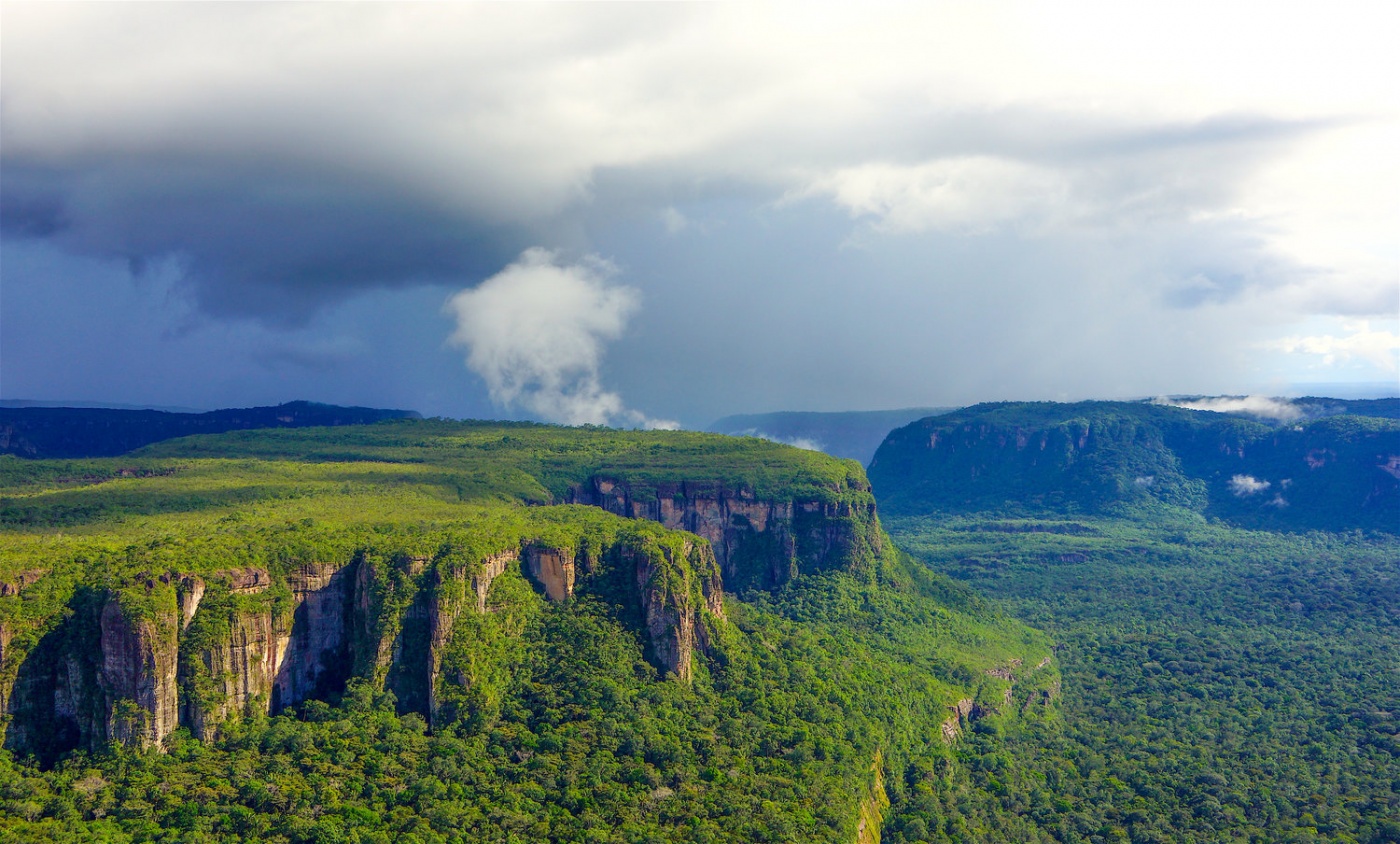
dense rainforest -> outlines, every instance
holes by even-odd
[[[894,540],[932,568],[964,582],[1054,638],[1064,683],[1059,722],[974,730],[957,751],[964,764],[947,768],[944,787],[911,792],[886,831],[889,841],[1400,842],[1400,545],[1395,476],[1400,450],[1400,422],[1345,415],[1279,425],[1142,403],[990,404],[918,422],[889,435],[870,470]]]
[[[414,420],[363,426],[248,431],[167,441],[115,459],[0,461],[0,699],[6,716],[0,771],[0,835],[15,841],[876,841],[918,771],[949,758],[973,724],[1052,720],[1059,677],[1048,638],[896,549],[882,530],[860,465],[751,438]]]
[[[887,436],[866,476],[857,464],[752,438],[416,419],[347,427],[244,431],[166,441],[114,459],[0,460],[0,690],[5,732],[0,759],[0,841],[954,842],[1400,842],[1400,520],[1395,519],[1400,423],[1341,409],[1276,423],[1144,403],[989,404],[915,421]]]

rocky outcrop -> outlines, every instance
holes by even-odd
[[[0,597],[17,595],[25,588],[40,579],[46,572],[40,569],[17,572],[0,581]]]
[[[568,502],[596,506],[621,516],[658,522],[670,529],[691,532],[709,541],[728,589],[737,592],[750,588],[772,589],[785,583],[804,568],[809,571],[856,567],[881,553],[884,540],[867,487],[851,490],[833,490],[830,499],[759,499],[748,486],[731,487],[711,482],[673,482],[634,491],[632,485],[599,475],[569,490]]]
[[[870,790],[859,805],[855,844],[879,844],[885,813],[890,807],[890,801],[885,786],[882,754],[877,751],[872,764],[872,784]]]
[[[718,620],[724,619],[722,578],[711,545],[686,539],[677,544],[656,541],[653,536],[623,536],[612,550],[635,589],[637,604],[642,617],[649,660],[663,673],[688,681],[692,676],[694,650],[709,650],[706,615]],[[573,596],[580,568],[586,572],[593,566],[575,550],[530,541],[522,547],[522,564],[526,574],[551,602],[563,602]]]
[[[1024,662],[1020,659],[1012,659],[1004,665],[986,669],[985,674],[997,682],[985,684],[979,691],[977,699],[963,698],[950,708],[950,715],[941,725],[941,734],[945,743],[953,743],[967,725],[982,718],[1006,712],[1014,702],[1016,682],[1024,680],[1033,684],[1020,711],[1024,715],[1033,705],[1048,706],[1059,693],[1060,682],[1056,674],[1040,675],[1041,670],[1052,664],[1051,656],[1045,656],[1032,668],[1023,672]]]
[[[309,563],[279,575],[257,565],[198,575],[166,573],[112,591],[81,589],[70,599],[64,619],[21,655],[12,654],[12,630],[0,628],[0,659],[20,666],[0,703],[11,717],[4,743],[11,749],[52,759],[75,748],[97,749],[111,741],[156,748],[181,724],[208,741],[231,719],[286,710],[306,700],[334,697],[353,676],[394,692],[401,708],[437,720],[441,666],[462,612],[487,612],[491,583],[516,565],[551,601],[564,603],[584,587],[633,602],[648,658],[660,673],[688,681],[694,673],[694,652],[710,652],[724,615],[722,566],[711,543],[653,526],[622,527],[610,523],[601,546],[597,534],[566,541],[530,539],[470,561],[445,548],[443,558],[396,556]],[[819,516],[827,505],[812,502],[760,503],[742,494],[697,495],[687,505],[674,498],[665,518],[690,522],[719,539],[734,569],[789,574],[793,547],[836,548],[844,541],[842,529],[826,532],[803,521],[806,515]],[[780,566],[759,554],[775,548]]]
[[[46,762],[74,747],[95,750],[113,741],[137,747],[155,747],[179,725],[178,671],[180,615],[168,578],[139,581],[119,591],[79,589],[68,604],[65,614],[24,653],[2,703],[10,722],[5,734],[5,748],[36,754]]]
[[[485,612],[487,608],[487,598],[491,583],[504,572],[509,565],[519,562],[519,552],[514,549],[510,549],[487,557],[482,562],[479,570],[470,576],[471,588],[476,598],[478,612]],[[445,629],[450,629],[449,623]]]
[[[158,746],[179,724],[177,678],[179,621],[175,607],[159,606],[148,616],[135,615],[115,597],[103,606],[99,620],[101,661],[98,683],[106,698],[106,738],[126,745],[144,747]]]
[[[182,631],[188,628],[196,613],[206,591],[207,586],[203,579],[193,576],[188,576],[180,579],[177,596]]]
[[[943,740],[947,743],[952,743],[960,735],[965,724],[969,722],[973,715],[975,704],[971,698],[963,698],[950,708],[951,716],[941,724],[941,733]]]
[[[653,663],[663,672],[675,674],[679,679],[690,680],[692,673],[692,655],[697,643],[696,634],[697,611],[692,602],[692,591],[686,575],[688,568],[675,559],[675,552],[670,547],[650,548],[644,547],[624,548],[624,559],[634,571],[636,587],[639,595],[647,639]],[[693,547],[687,542],[683,552],[688,556]]]
[[[272,613],[266,610],[230,612],[228,619],[228,638],[202,649],[194,656],[203,666],[202,688],[186,688],[185,720],[194,735],[203,740],[210,740],[215,737],[219,725],[232,718],[259,711],[267,711],[277,670],[279,638],[276,633]]]
[[[287,579],[293,598],[290,624],[277,631],[275,671],[271,692],[270,710],[274,713],[312,697],[324,696],[332,686],[342,686],[349,675],[350,654],[348,646],[355,566],[338,566],[321,563],[301,567]]]
[[[540,586],[551,601],[562,602],[573,595],[576,576],[575,563],[575,552],[571,549],[556,548],[540,543],[527,543],[523,549],[524,559],[530,577]]]

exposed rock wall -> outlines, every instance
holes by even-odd
[[[872,766],[872,784],[868,794],[862,800],[859,806],[855,844],[880,844],[884,815],[891,805],[885,786],[882,754],[877,751]]]
[[[951,744],[961,734],[963,727],[972,716],[974,709],[974,701],[970,698],[965,698],[958,701],[954,706],[950,707],[950,717],[941,724],[941,734],[944,741]]]
[[[471,588],[476,597],[478,612],[485,612],[487,608],[487,598],[491,583],[506,570],[509,565],[519,562],[519,552],[514,549],[510,549],[487,557],[482,563],[478,572],[471,575]],[[442,629],[450,630],[451,624],[447,623]]]
[[[349,676],[350,655],[348,644],[356,565],[312,564],[301,568],[289,577],[288,582],[293,595],[291,624],[277,631],[275,671],[271,692],[270,709],[274,713],[312,697],[323,696],[332,684],[342,685]]]
[[[26,653],[1,701],[9,720],[3,742],[8,749],[35,753],[46,761],[73,748],[98,749],[111,740],[139,747],[157,746],[180,722],[178,683],[180,613],[168,580],[152,580],[131,585],[121,593],[81,589],[74,595],[62,620],[55,624]]]
[[[141,747],[157,746],[182,723],[201,738],[212,738],[223,721],[246,713],[275,711],[326,691],[328,683],[345,682],[350,566],[320,565],[305,566],[285,579],[291,593],[290,608],[255,599],[275,584],[265,569],[250,568],[217,575],[220,600],[205,600],[211,586],[202,578],[166,575],[113,592],[77,593],[69,604],[69,617],[49,632],[28,654],[3,705],[12,720],[4,745],[22,752],[53,754],[76,748],[96,749],[110,741]]]
[[[4,746],[53,758],[74,748],[98,748],[110,741],[156,747],[181,724],[208,740],[231,718],[281,711],[309,699],[333,695],[355,676],[395,692],[401,707],[435,719],[442,660],[461,612],[487,612],[491,582],[515,565],[537,583],[549,601],[565,601],[600,570],[614,572],[635,604],[650,659],[660,672],[688,680],[694,672],[694,651],[711,652],[714,625],[724,619],[723,595],[731,575],[741,588],[778,586],[805,568],[841,565],[879,550],[882,539],[872,508],[857,495],[820,500],[758,501],[749,490],[676,483],[636,498],[626,487],[598,477],[575,492],[573,500],[699,535],[705,542],[643,531],[619,533],[602,548],[581,539],[576,547],[529,539],[467,563],[439,564],[424,557],[311,563],[279,576],[257,565],[200,576],[170,572],[113,592],[81,588],[71,599],[66,616],[22,654],[12,654],[13,630],[0,627],[0,659],[16,663],[12,684],[0,690],[0,709],[9,716]],[[8,586],[13,592],[23,589],[39,574]]]
[[[683,571],[674,561],[672,548],[661,547],[658,556],[643,548],[626,548],[623,556],[633,569],[644,621],[644,625],[653,663],[664,672],[673,673],[680,679],[689,680],[692,675],[693,650],[696,646],[696,608],[692,605],[689,584],[680,575]]]
[[[963,698],[950,708],[950,715],[941,725],[941,734],[945,743],[953,743],[967,725],[982,718],[1012,711],[1017,681],[1029,681],[1033,684],[1020,711],[1023,715],[1034,706],[1048,706],[1059,693],[1060,682],[1055,674],[1040,674],[1052,661],[1051,656],[1045,656],[1034,667],[1026,670],[1022,659],[1012,659],[1005,665],[987,669],[984,674],[998,682],[984,685],[979,691],[977,699]],[[1054,678],[1047,685],[1046,678]]]
[[[228,640],[201,650],[194,658],[201,662],[207,672],[209,695],[187,694],[185,701],[185,719],[193,734],[204,740],[211,740],[216,734],[218,726],[231,718],[257,711],[267,711],[272,695],[273,682],[277,671],[279,638],[270,611],[232,612],[228,620],[229,631]]]
[[[571,549],[554,548],[540,543],[528,543],[524,549],[524,557],[529,574],[543,589],[549,600],[560,603],[573,595],[576,577],[575,552]]]
[[[595,506],[625,517],[652,520],[669,528],[697,534],[710,543],[726,587],[736,592],[749,588],[771,589],[787,582],[803,568],[809,571],[852,567],[883,552],[883,537],[878,525],[873,497],[866,495],[857,504],[849,501],[758,499],[748,487],[731,488],[717,483],[661,483],[654,490],[634,491],[630,485],[600,475],[570,490],[568,502]]]
[[[179,712],[177,685],[178,641],[179,622],[176,607],[159,606],[153,617],[135,617],[115,598],[107,600],[99,620],[101,661],[98,683],[105,695],[106,737],[123,744],[145,747],[156,746],[179,725]]]

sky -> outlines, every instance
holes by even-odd
[[[1400,8],[1395,3],[1215,3],[1165,3],[669,4],[4,3],[0,8],[0,399],[70,400],[212,409],[296,400],[412,409],[428,415],[694,428],[731,413],[945,406],[992,400],[1313,393],[1400,385],[1400,58]]]

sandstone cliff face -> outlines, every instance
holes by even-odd
[[[98,749],[111,740],[138,747],[156,746],[179,725],[178,664],[179,610],[168,579],[154,579],[131,585],[120,594],[101,590],[79,590],[71,601],[68,614],[44,634],[19,664],[13,684],[0,700],[10,721],[4,737],[6,748],[35,753],[47,761],[57,754],[73,748]]]
[[[156,746],[178,726],[177,665],[178,661],[178,615],[174,607],[164,606],[158,608],[153,618],[134,617],[116,599],[109,599],[101,611],[99,624],[100,632],[101,666],[98,676],[99,687],[105,693],[106,737],[123,744],[145,747]]]
[[[273,602],[236,602],[266,592],[275,582],[264,569],[250,569],[223,573],[215,587],[222,599],[205,601],[211,586],[200,577],[165,575],[112,592],[80,590],[69,603],[69,615],[28,652],[2,705],[12,720],[5,735],[6,747],[47,757],[75,748],[97,749],[110,741],[141,747],[156,747],[179,726],[186,725],[200,738],[211,738],[224,720],[253,711],[271,712],[324,691],[326,673],[334,670],[345,643],[344,567],[312,566],[286,578],[292,595],[291,613],[277,613]]]
[[[293,595],[291,624],[284,630],[278,630],[276,668],[271,690],[270,711],[274,713],[312,697],[324,695],[332,683],[342,685],[349,674],[348,636],[355,566],[323,564],[304,565],[287,579]]]
[[[571,549],[554,548],[540,543],[528,543],[524,549],[524,556],[530,577],[542,587],[549,600],[560,603],[573,595],[576,577],[575,560],[575,552]]]
[[[289,574],[284,585],[291,591],[290,605],[279,606],[272,600],[246,600],[267,594],[275,580],[266,570],[257,567],[223,573],[220,586],[232,601],[196,604],[184,629],[188,632],[180,679],[183,699],[181,718],[196,736],[206,740],[216,736],[218,725],[231,718],[256,713],[274,713],[328,690],[331,685],[344,682],[347,648],[347,612],[351,566],[311,564]],[[209,587],[198,579],[184,578],[180,595],[205,596]],[[200,622],[212,625],[219,632],[205,635]],[[182,617],[192,602],[181,598]]]
[[[730,488],[714,483],[662,483],[654,491],[634,492],[630,485],[597,475],[569,491],[568,502],[596,506],[618,515],[658,522],[669,528],[697,534],[709,542],[726,586],[735,593],[748,588],[770,589],[786,583],[804,567],[809,571],[848,567],[881,551],[883,541],[876,517],[873,497],[865,496],[861,503],[814,500],[759,500],[748,488]]]
[[[233,717],[267,709],[277,668],[278,641],[271,612],[264,611],[231,613],[228,640],[200,650],[195,656],[208,672],[210,695],[187,694],[185,700],[185,721],[195,736],[207,741],[215,737],[219,725]]]
[[[500,553],[488,556],[483,561],[479,571],[471,575],[471,588],[476,598],[477,612],[485,612],[487,608],[487,596],[492,582],[505,571],[508,566],[519,562],[519,552],[513,549],[509,549]],[[442,628],[450,630],[451,624],[449,620]]]
[[[0,656],[19,665],[12,684],[0,690],[0,710],[10,716],[4,746],[50,759],[75,748],[98,749],[110,740],[143,747],[157,746],[180,725],[207,741],[230,719],[285,710],[306,700],[334,695],[354,676],[395,692],[402,710],[420,712],[432,723],[437,717],[442,660],[462,612],[489,612],[487,597],[494,580],[516,565],[551,602],[565,602],[601,571],[609,572],[611,599],[635,602],[649,659],[660,672],[686,681],[694,674],[694,652],[712,652],[714,626],[724,620],[723,594],[731,579],[742,588],[775,588],[805,569],[845,566],[879,552],[882,539],[872,505],[856,495],[825,500],[757,500],[750,491],[709,484],[672,484],[646,496],[599,477],[573,494],[573,500],[699,535],[701,541],[645,530],[619,532],[601,548],[593,538],[574,546],[530,538],[477,559],[442,564],[424,557],[310,563],[278,575],[256,566],[198,576],[171,571],[115,591],[80,589],[69,602],[67,616],[22,654],[11,655],[13,631],[0,627]],[[24,589],[38,574],[8,588]]]
[[[679,573],[671,548],[662,547],[659,558],[645,549],[629,548],[624,550],[624,558],[633,568],[636,586],[639,593],[646,634],[654,664],[664,672],[673,673],[682,680],[689,680],[692,675],[693,651],[697,644],[696,633],[697,609],[692,605],[690,585]],[[687,543],[686,554],[691,550]]]
[[[678,548],[663,544],[653,544],[642,538],[628,537],[604,553],[614,553],[635,591],[635,598],[642,617],[649,660],[664,674],[672,674],[683,680],[691,679],[694,650],[709,650],[704,615],[724,620],[722,577],[710,544],[685,541]],[[578,576],[591,572],[592,564],[574,549],[554,547],[534,541],[525,545],[522,552],[525,572],[551,602],[562,602],[573,596]]]
[[[950,716],[941,725],[941,733],[943,740],[947,743],[952,743],[961,734],[963,727],[973,715],[974,709],[974,701],[970,698],[965,698],[958,701],[954,706],[950,707]]]

